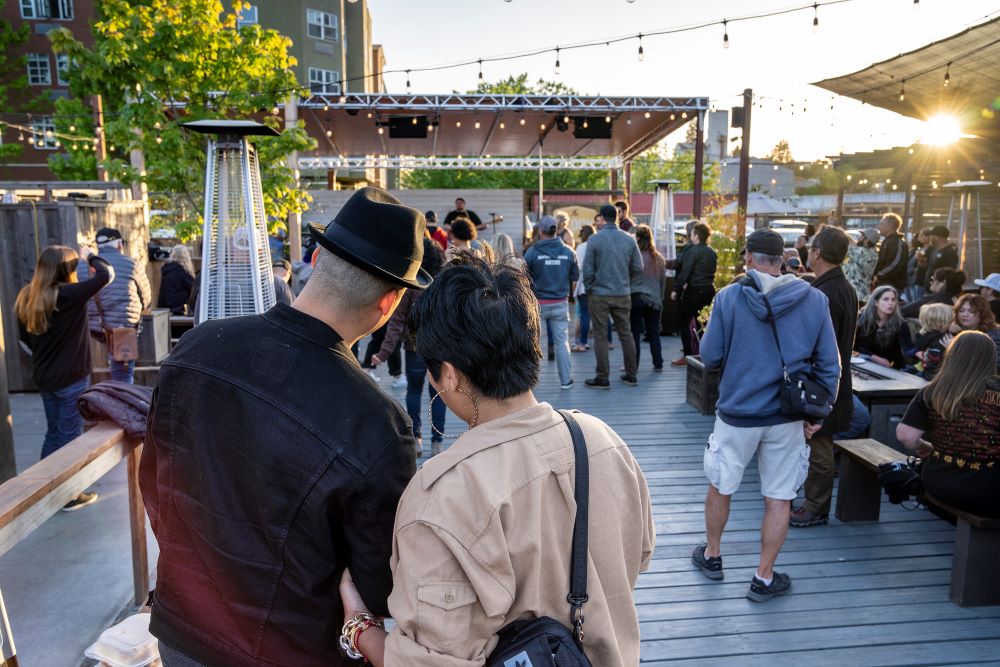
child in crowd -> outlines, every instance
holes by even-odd
[[[930,381],[936,374],[948,345],[953,337],[948,331],[953,315],[953,309],[944,303],[925,304],[920,308],[919,315],[920,330],[916,338],[915,343],[917,349],[916,356],[920,361],[919,367],[923,367],[919,374]]]

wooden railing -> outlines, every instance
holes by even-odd
[[[126,461],[133,574],[134,601],[138,606],[144,602],[149,592],[149,566],[146,545],[145,512],[138,483],[138,470],[142,444],[139,440],[126,438],[123,430],[111,422],[100,423],[19,475],[0,485],[0,557],[56,513],[68,502],[106,474],[119,462]],[[0,665],[17,665],[6,613],[0,597]]]

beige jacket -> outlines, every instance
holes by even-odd
[[[482,665],[496,644],[496,631],[516,620],[547,615],[569,626],[568,592],[572,533],[576,507],[574,497],[574,452],[569,431],[560,415],[544,402],[474,428],[443,453],[426,462],[406,488],[397,510],[391,566],[395,580],[388,607],[397,624],[386,642],[386,664],[394,667]],[[590,461],[589,563],[584,648],[595,667],[633,666],[639,664],[639,624],[632,596],[637,577],[650,563],[655,535],[646,480],[627,446],[606,424],[589,415],[574,413],[586,438]]]

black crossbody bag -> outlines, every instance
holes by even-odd
[[[790,377],[781,349],[773,311],[767,297],[761,291],[761,296],[768,313],[768,320],[782,365],[783,375],[780,396],[782,414],[795,419],[822,420],[829,416],[833,407],[830,392],[808,373],[804,372]],[[755,283],[749,278],[745,278],[743,283],[758,289]]]
[[[575,452],[575,486],[574,495],[577,507],[573,536],[569,596],[571,630],[561,623],[549,617],[514,622],[498,631],[499,642],[486,661],[485,667],[593,667],[582,648],[584,618],[583,605],[587,600],[588,501],[589,497],[589,461],[584,436],[570,412],[559,410],[570,431]]]

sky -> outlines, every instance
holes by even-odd
[[[531,79],[558,80],[582,94],[622,95],[707,96],[720,110],[741,104],[743,89],[752,88],[759,105],[753,110],[751,152],[762,157],[782,138],[788,141],[795,160],[810,160],[840,154],[912,144],[924,134],[922,122],[836,96],[809,83],[849,73],[954,34],[1000,13],[998,0],[920,0],[916,11],[913,0],[850,0],[818,8],[819,30],[814,32],[812,3],[798,0],[511,0],[368,0],[373,22],[373,41],[385,47],[387,70],[437,65],[710,22],[720,23],[703,29],[643,39],[644,61],[637,60],[637,40],[560,53],[560,74],[554,74],[554,53],[483,65],[485,81],[494,81],[526,71]],[[469,90],[477,86],[478,68],[468,67],[410,75],[413,93],[443,93]],[[724,50],[722,19],[808,5],[809,9],[780,16],[728,24],[730,47]],[[406,74],[390,74],[385,77],[389,92],[405,92]],[[666,140],[670,146],[684,138],[680,132]]]

